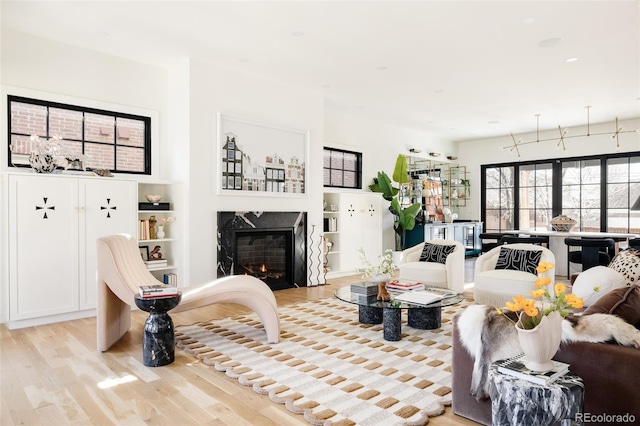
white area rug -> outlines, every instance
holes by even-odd
[[[312,425],[423,425],[428,423],[428,417],[442,414],[445,406],[451,403],[451,367],[452,317],[467,306],[467,302],[443,309],[441,329],[434,330],[417,330],[406,325],[406,313],[403,312],[402,341],[388,342],[382,338],[382,325],[366,325],[358,323],[358,306],[331,298],[285,306],[279,309],[281,322],[281,342],[273,345],[268,344],[262,325],[255,314],[250,313],[223,319],[175,328],[178,346],[247,386],[252,386],[257,393],[268,395],[273,402],[285,404],[290,411],[301,415]]]

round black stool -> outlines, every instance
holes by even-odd
[[[162,297],[144,298],[138,295],[134,298],[137,307],[144,311],[149,312],[149,316],[145,323],[143,335],[143,362],[145,366],[153,367],[162,366],[172,363],[174,360],[175,339],[173,323],[171,317],[166,313],[179,305],[181,298],[181,293],[174,295]]]

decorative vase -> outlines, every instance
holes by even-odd
[[[156,235],[158,239],[162,239],[165,237],[164,226],[165,225],[157,225],[157,230]]]
[[[390,295],[386,288],[386,284],[390,278],[390,274],[378,274],[370,276],[371,282],[378,283],[378,289],[377,300],[382,301],[390,301]]]
[[[526,329],[522,328],[523,316],[527,316],[522,312],[520,315],[520,319],[516,325],[519,342],[526,359],[525,366],[534,371],[543,372],[551,370],[554,366],[551,360],[557,351],[560,345],[562,336],[562,318],[558,311],[553,311],[547,315],[543,315],[539,324],[534,329]]]
[[[52,173],[56,169],[56,165],[53,157],[49,154],[41,154],[34,152],[32,152],[29,158],[29,163],[33,170],[37,173]]]

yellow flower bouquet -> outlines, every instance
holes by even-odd
[[[504,307],[508,310],[514,312],[522,311],[524,314],[519,315],[519,327],[525,329],[533,329],[539,325],[543,317],[557,311],[562,318],[566,317],[569,313],[571,309],[579,309],[583,307],[584,303],[583,299],[573,294],[567,294],[565,285],[561,283],[556,283],[553,287],[553,298],[549,291],[549,286],[552,282],[551,278],[544,275],[555,267],[554,263],[540,262],[537,268],[538,276],[535,285],[535,289],[530,292],[531,299],[527,299],[522,295],[513,297],[513,302],[506,302]],[[504,315],[502,308],[497,310]],[[598,286],[593,290],[598,291]]]

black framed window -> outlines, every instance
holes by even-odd
[[[357,152],[336,149],[332,148],[324,147],[323,170],[323,185],[326,187],[349,188],[361,189],[362,185],[362,154]]]
[[[485,231],[490,232],[518,229],[547,228],[551,218],[563,214],[577,220],[576,229],[582,231],[634,233],[640,233],[640,210],[631,210],[640,196],[640,152],[612,154],[481,166],[482,191],[481,196],[481,219],[485,224]]]
[[[33,148],[32,136],[37,136],[40,141],[49,141],[55,137],[61,138],[60,147],[71,156],[80,154],[84,159],[84,166],[88,169],[105,169],[116,173],[151,174],[151,118],[147,117],[21,97],[8,95],[8,166],[28,166],[28,158]]]
[[[519,168],[519,190],[520,194],[519,198],[518,209],[519,223],[521,228],[533,228],[546,226],[552,218],[553,190],[553,163],[541,163],[539,164],[524,165]]]
[[[513,229],[515,216],[514,210],[515,190],[515,171],[513,166],[505,166],[503,167],[487,167],[484,171],[482,178],[483,182],[482,187],[485,188],[483,196],[485,200],[482,213],[487,231],[498,231],[508,229]]]

